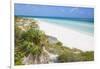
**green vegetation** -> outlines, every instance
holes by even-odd
[[[93,61],[94,59],[94,52],[92,51],[89,51],[81,53],[82,56],[84,60],[82,61]]]
[[[25,31],[23,31],[19,28],[18,27],[16,24],[15,29],[15,65],[18,65],[22,64],[22,59],[24,56],[28,56],[30,53],[34,55],[38,55],[39,56],[40,55],[42,51],[41,45],[42,39],[43,41],[45,36],[44,32],[40,31],[39,29],[33,28],[28,29]]]
[[[49,52],[54,53],[59,55],[58,58],[58,62],[61,62],[59,63],[64,62],[71,62],[84,61],[93,61],[94,59],[94,52],[92,51],[88,51],[84,52],[80,50],[76,49],[71,49],[67,47],[65,47],[60,44],[59,43],[59,42],[51,46],[48,46],[47,49]]]
[[[87,52],[89,53],[85,52],[84,52],[77,54],[69,52],[64,52],[60,55],[59,56],[58,58],[59,62],[70,62],[83,61],[93,61],[94,59],[94,57],[93,52]]]
[[[94,53],[95,52],[91,51],[84,52],[78,49],[71,49],[67,47],[63,46],[63,45],[60,41],[56,40],[59,42],[52,44],[50,44],[48,38],[49,38],[51,37],[47,37],[43,31],[41,31],[36,23],[36,22],[34,19],[33,21],[29,19],[25,19],[21,17],[15,17],[15,54],[14,52],[15,56],[14,54],[15,59],[14,62],[15,60],[15,65],[20,65],[24,64],[22,62],[24,57],[26,57],[30,54],[34,55],[32,56],[37,56],[39,58],[40,56],[43,52],[43,45],[47,51],[51,53],[59,55],[58,56],[58,60],[59,64],[61,61],[62,63],[65,62],[69,62],[84,61],[90,61],[94,60]],[[28,26],[24,25],[25,24],[25,20],[28,21],[26,20],[30,20],[31,23],[28,24]]]
[[[21,60],[23,59],[19,59],[25,56],[28,56],[29,53],[30,55],[30,53],[34,55],[40,55],[42,51],[41,47],[40,46],[41,43],[39,42],[42,40],[42,36],[44,36],[44,33],[36,29],[30,29],[27,31],[25,31],[21,32],[21,31],[17,29],[16,33],[18,33],[19,31],[20,35],[18,34],[16,34],[15,38],[16,36],[15,45],[15,60],[16,64],[21,64]]]

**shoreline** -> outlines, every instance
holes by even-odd
[[[83,51],[93,51],[94,49],[93,44],[94,46],[93,41],[94,40],[92,36],[86,35],[72,29],[70,29],[66,27],[67,28],[54,24],[50,24],[50,23],[38,20],[38,24],[37,22],[38,26],[39,24],[40,30],[44,31],[47,35],[55,37],[61,42],[63,43],[63,46],[71,48],[75,48],[79,49]]]

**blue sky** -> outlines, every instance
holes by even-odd
[[[65,18],[94,18],[94,9],[93,8],[89,8],[75,7],[71,7],[61,6],[57,6],[43,5],[28,4],[20,4],[16,3],[14,7],[15,7],[14,10],[15,15],[22,16],[32,16],[43,17],[41,16],[46,17],[59,17],[62,18],[60,17]]]

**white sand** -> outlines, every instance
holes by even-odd
[[[41,30],[42,30],[48,35],[56,37],[57,39],[63,43],[63,45],[71,48],[76,48],[80,49],[84,51],[87,51],[94,50],[94,46],[93,42],[94,42],[93,36],[86,35],[77,31],[67,28],[57,25],[48,23],[47,22],[39,21],[39,26]]]

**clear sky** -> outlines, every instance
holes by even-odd
[[[75,7],[61,6],[57,6],[43,5],[28,4],[20,4],[16,3],[15,6],[14,11],[15,15],[26,16],[33,16],[42,17],[40,16],[47,17],[56,17],[71,18],[94,18],[94,9],[93,8],[89,8]]]

